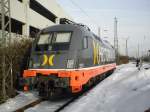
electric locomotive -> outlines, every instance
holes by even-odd
[[[92,33],[89,28],[83,25],[79,24],[62,24],[58,25],[52,26],[41,30],[37,37],[33,43],[30,56],[28,68],[27,70],[24,70],[23,77],[25,79],[24,90],[28,90],[33,88],[36,85],[41,96],[53,97],[54,94],[60,93],[60,91],[67,91],[73,93],[78,93],[82,91],[84,87],[88,87],[101,77],[107,72],[112,71],[116,68],[115,57],[115,53],[114,49],[109,42],[103,40],[99,37]]]

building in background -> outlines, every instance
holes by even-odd
[[[10,4],[11,22],[11,30],[12,34],[15,34],[27,36],[34,37],[36,32],[37,32],[41,29],[55,24],[59,24],[59,19],[61,18],[65,18],[70,19],[72,18],[68,15],[66,13],[63,9],[56,1],[57,0],[10,0]]]

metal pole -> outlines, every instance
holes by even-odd
[[[126,56],[128,56],[127,44],[127,38],[126,41]]]
[[[1,22],[0,20],[1,24],[2,34],[3,45],[2,46],[3,50],[2,61],[2,84],[1,82],[2,86],[2,96],[4,101],[5,101],[7,96],[6,85],[9,86],[10,86],[6,80],[7,78],[7,70],[9,67],[10,66],[6,66],[6,50],[5,50],[8,45],[7,44],[7,38],[10,42],[11,33],[10,35],[11,31],[11,24],[10,9],[10,0],[1,0],[0,4],[1,12],[0,10],[1,14],[0,18]],[[13,79],[12,80],[12,76],[10,79],[11,79],[11,83]],[[11,84],[13,84],[12,82]],[[7,18],[9,19],[6,19]]]
[[[3,100],[7,99],[6,98],[6,91],[5,84],[6,86],[5,82],[6,84],[6,78],[5,76],[6,72],[5,71],[6,67],[5,69],[6,65],[6,64],[5,60],[6,62],[5,57],[5,49],[3,52],[2,59],[3,63],[2,61],[2,92]],[[1,20],[2,28],[1,27],[2,31],[2,33],[3,45],[4,43],[3,48],[6,48],[6,44],[5,31],[5,13],[4,0],[2,0],[1,3],[1,18],[2,22]]]
[[[144,36],[143,46],[144,48],[143,49],[144,53],[143,51],[143,56],[147,56],[146,55],[147,50],[146,52],[146,47],[144,47],[144,45],[146,37],[144,34]]]
[[[129,37],[127,38],[126,39],[126,56],[128,56],[128,41]]]
[[[138,44],[138,59],[139,57],[139,42]]]
[[[116,58],[116,63],[119,63],[119,58],[118,45],[118,39],[117,28],[117,24],[118,22],[116,16],[114,19],[114,45]]]
[[[98,36],[101,37],[101,29],[102,28],[98,27]]]

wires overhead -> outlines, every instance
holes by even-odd
[[[93,17],[90,16],[82,7],[79,6],[76,2],[74,2],[74,0],[67,0],[67,2],[70,2],[72,6],[72,5],[75,6],[76,8],[81,11],[81,13],[83,13],[87,18],[90,21],[88,23],[91,23],[91,24],[86,24],[88,26],[90,25],[92,29],[94,30],[95,32],[97,32],[96,34],[98,34],[100,38],[101,37],[100,24],[97,21],[95,21]],[[58,1],[63,1],[63,0],[58,0]],[[61,3],[61,2],[60,2]],[[67,4],[66,5],[67,5]],[[84,23],[85,24],[85,23]],[[97,31],[98,31],[98,32]]]
[[[98,26],[98,23],[86,13],[86,11],[82,9],[79,5],[72,0],[69,0],[73,5],[80,9],[81,12],[89,18],[89,20],[97,26]]]

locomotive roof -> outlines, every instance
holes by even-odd
[[[76,29],[80,29],[81,30],[86,29],[84,27],[80,25],[70,24],[58,24],[60,25],[56,25],[48,27],[43,29],[42,32],[55,31],[62,31],[60,30],[67,31],[67,30],[70,31],[74,31]]]
[[[61,30],[66,31],[73,31],[77,29],[82,30],[80,31],[84,31],[88,33],[92,33],[90,34],[94,36],[93,37],[97,40],[101,42],[101,44],[104,44],[102,45],[110,49],[114,48],[113,47],[108,41],[102,39],[95,34],[91,31],[90,30],[89,28],[81,24],[58,24],[60,25],[56,25],[45,28],[42,30],[42,33],[45,33],[51,31],[63,31]]]

